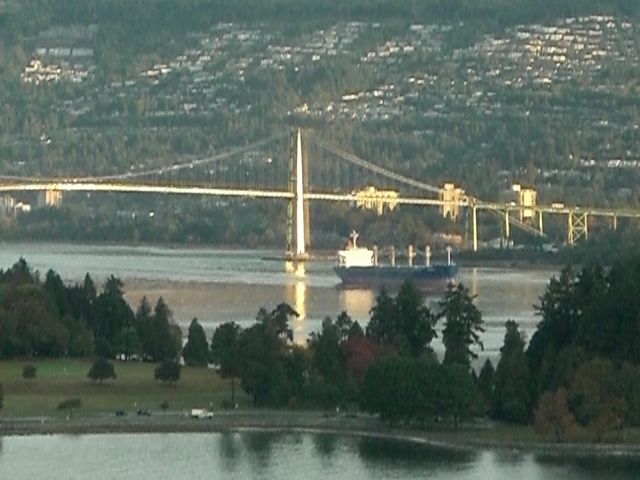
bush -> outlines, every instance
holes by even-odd
[[[169,402],[165,400],[160,405],[161,410],[166,411],[169,407]]]
[[[37,370],[35,366],[28,364],[23,367],[22,373],[22,377],[25,379],[35,379],[37,375]]]
[[[176,361],[168,360],[163,362],[155,368],[154,375],[154,379],[166,382],[173,383],[177,382],[180,378],[181,367]]]
[[[58,412],[59,411],[66,410],[72,410],[77,409],[81,407],[81,402],[80,398],[69,398],[71,399],[66,399],[59,403],[57,407]]]
[[[94,381],[98,380],[101,384],[105,379],[115,379],[116,375],[113,364],[104,358],[100,358],[95,361],[90,370],[87,376]]]
[[[0,385],[0,410],[2,410],[3,406],[3,388],[1,383]]]

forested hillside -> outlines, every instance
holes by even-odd
[[[363,0],[341,2],[297,1],[150,0],[144,1],[106,0],[7,0],[0,3],[0,172],[6,175],[73,175],[106,174],[175,163],[253,141],[293,126],[303,126],[344,149],[404,174],[436,184],[451,180],[483,198],[494,200],[515,181],[537,187],[541,202],[607,206],[638,205],[640,113],[640,47],[637,34],[640,5],[629,1],[456,0],[403,1]],[[119,201],[107,199],[98,208],[85,201],[79,218],[98,218],[103,210],[116,212]],[[2,234],[22,236],[34,218],[2,223]],[[163,234],[126,233],[119,229],[118,239],[168,240]],[[131,218],[158,207],[153,199],[120,213]],[[168,201],[167,212],[200,207]],[[200,241],[215,237],[211,231],[204,234],[187,233],[185,237]],[[328,219],[317,218],[320,233],[327,234]],[[73,216],[71,211],[47,216],[48,221]],[[266,216],[276,224],[279,208]],[[280,240],[284,232],[276,230],[271,237]],[[451,225],[453,233],[464,229],[463,225]],[[440,225],[421,226],[433,230]]]

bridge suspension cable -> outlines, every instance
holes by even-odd
[[[120,174],[86,177],[78,180],[99,182],[103,181],[124,180],[156,175],[168,172],[174,172],[192,168],[195,166],[205,165],[253,150],[290,135],[288,131],[284,133],[279,133],[245,146],[233,148],[229,150],[208,157],[195,159],[178,164],[139,171]]]
[[[311,142],[324,149],[348,161],[353,164],[361,167],[375,173],[404,184],[418,189],[440,194],[444,191],[442,189],[391,171],[385,168],[373,164],[355,155],[342,150],[312,135],[307,136]]]

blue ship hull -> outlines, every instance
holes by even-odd
[[[421,289],[430,289],[441,288],[454,281],[460,267],[455,264],[437,264],[428,266],[358,266],[346,267],[338,266],[333,268],[345,287],[379,287],[396,288],[408,279]]]

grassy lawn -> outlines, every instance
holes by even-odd
[[[92,382],[86,377],[93,361],[73,359],[55,359],[57,360],[28,361],[20,360],[0,361],[0,381],[4,389],[4,406],[0,413],[1,417],[11,417],[65,415],[57,410],[57,405],[65,399],[79,398],[82,404],[78,414],[112,413],[117,410],[133,411],[138,408],[160,411],[161,402],[168,402],[170,411],[187,410],[193,408],[219,408],[223,400],[230,399],[231,391],[230,382],[223,380],[213,371],[205,368],[183,367],[180,381],[174,385],[168,385],[154,380],[154,364],[131,362],[114,362],[117,380],[98,384]],[[27,362],[37,367],[37,378],[33,380],[22,379],[22,369]],[[236,382],[236,399],[241,404],[248,404],[249,400]]]

